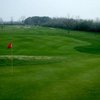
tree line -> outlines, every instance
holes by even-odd
[[[31,17],[25,18],[26,17],[21,17],[20,21],[13,21],[13,18],[11,18],[11,20],[7,22],[3,21],[2,17],[1,19],[0,17],[0,27],[2,28],[6,25],[26,25],[43,26],[48,27],[59,28],[66,29],[70,31],[71,30],[87,31],[96,32],[100,32],[100,22],[99,20],[93,21],[95,20],[86,20],[78,18],[68,18],[70,17],[64,18],[51,18],[47,16],[39,17],[41,16],[33,16],[35,17]]]
[[[89,20],[85,20],[77,18],[78,19],[70,18],[52,18],[44,16],[44,17],[35,16],[33,17],[29,17],[24,20],[24,24],[28,25],[43,26],[57,28],[61,28],[69,30],[74,30],[85,31],[100,32],[100,21],[98,20],[99,21]]]

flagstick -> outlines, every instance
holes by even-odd
[[[13,36],[13,32],[12,35],[12,40],[11,44],[12,42],[11,54],[11,61],[12,71],[12,75],[14,73],[14,69],[13,58],[13,41],[14,37]]]
[[[12,47],[13,39],[13,34],[12,36],[12,42],[9,43],[8,48],[9,50],[10,48],[10,52],[11,62],[11,67],[12,71],[10,72],[14,73],[14,69],[13,60],[13,45]]]
[[[14,69],[13,62],[13,46],[11,49],[11,61],[12,73],[14,73]]]

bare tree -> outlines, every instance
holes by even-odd
[[[24,23],[24,21],[26,17],[25,16],[21,16],[19,20],[23,25]]]
[[[12,26],[13,23],[13,18],[12,16],[10,22]]]
[[[4,19],[0,18],[0,24],[3,24],[3,20]]]
[[[1,29],[4,29],[4,23],[2,18],[0,18],[0,25]]]
[[[70,16],[71,15],[67,14],[67,21],[66,26],[67,24],[68,35],[70,32]]]

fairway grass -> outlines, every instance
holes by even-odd
[[[27,28],[22,26],[6,26],[4,30],[0,29],[0,100],[100,100],[100,45],[100,35],[96,33],[84,32],[75,31],[71,31],[70,34],[65,30],[53,28],[39,27],[31,27]],[[12,39],[12,33],[14,38],[13,43],[13,56],[11,54],[11,49],[8,49],[7,46]],[[12,70],[12,66],[11,62],[12,60],[12,56],[13,58],[13,72]]]

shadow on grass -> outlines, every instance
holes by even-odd
[[[92,54],[98,54],[99,56],[100,52],[100,45],[99,45],[91,44],[93,45],[84,46],[80,46],[73,48],[76,50],[80,52]]]

